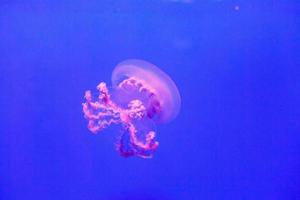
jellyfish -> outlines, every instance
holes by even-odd
[[[94,134],[98,133],[111,125],[119,125],[122,129],[121,134],[116,143],[116,148],[120,155],[125,157],[136,156],[144,158],[151,158],[159,145],[159,142],[155,140],[156,132],[156,125],[169,122],[177,116],[180,110],[181,102],[181,98],[178,90],[172,79],[155,65],[143,60],[134,59],[131,59],[120,62],[113,70],[111,80],[112,84],[109,88],[105,82],[100,82],[97,87],[98,95],[94,97],[91,91],[87,90],[84,96],[85,102],[82,104],[84,116],[88,123],[88,129]]]

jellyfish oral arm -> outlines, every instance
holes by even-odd
[[[89,91],[89,90],[85,92],[85,98],[86,102],[82,104],[83,108],[84,116],[88,121],[88,128],[91,132],[95,134],[100,131],[112,124],[116,124],[120,123],[119,117],[120,113],[118,110],[117,106],[113,104],[113,103],[110,99],[107,88],[105,83],[101,82],[97,87],[97,88],[99,92],[98,101],[93,101],[91,91]]]
[[[134,155],[137,155],[144,158],[150,158],[158,146],[158,142],[154,140],[155,136],[155,131],[150,131],[145,135],[145,139],[141,139],[138,135],[138,131],[133,122],[135,121],[142,120],[146,115],[146,108],[140,100],[136,99],[132,100],[128,103],[128,107],[125,109],[118,106],[111,100],[109,92],[107,87],[105,83],[101,82],[97,87],[99,94],[97,100],[93,101],[91,91],[86,91],[84,97],[86,101],[82,104],[84,116],[88,121],[88,128],[91,132],[95,134],[101,131],[107,127],[113,124],[118,124],[122,126],[125,130],[122,134],[119,141],[117,141],[116,147],[122,155],[126,157]],[[126,137],[130,138],[129,139],[128,144],[125,144],[130,147],[125,150],[125,145],[122,140]]]

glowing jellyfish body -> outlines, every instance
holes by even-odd
[[[112,76],[112,91],[109,91],[105,83],[101,82],[97,87],[99,94],[97,99],[93,99],[90,90],[85,92],[85,98],[86,102],[82,104],[85,118],[88,120],[88,128],[92,133],[96,133],[102,130],[112,124],[120,124],[124,130],[118,141],[116,146],[121,155],[126,157],[136,155],[145,158],[151,158],[159,143],[154,139],[156,133],[154,129],[155,124],[168,122],[175,118],[179,112],[181,102],[180,95],[176,86],[170,77],[153,64],[142,60],[131,59],[122,62],[117,65],[113,71]]]

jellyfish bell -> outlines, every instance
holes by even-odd
[[[165,123],[170,121],[174,119],[178,114],[180,109],[181,103],[181,98],[178,90],[175,84],[171,78],[165,73],[153,64],[143,60],[134,59],[130,59],[122,62],[118,64],[115,68],[112,73],[112,85],[114,89],[113,97],[119,104],[124,106],[128,104],[132,99],[138,99],[145,104],[147,112],[147,116],[152,119],[157,123]]]

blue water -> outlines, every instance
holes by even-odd
[[[174,200],[181,199],[229,199],[300,199],[300,68],[300,5],[298,1],[242,1],[212,0],[208,1],[180,0],[82,1],[15,1],[1,0],[0,6],[0,200],[35,199],[89,199],[93,200],[120,199]],[[111,72],[117,63],[128,58],[144,59],[155,64],[171,76],[180,91],[182,99],[181,112],[174,121],[157,127],[157,138],[160,144],[152,159],[144,159],[136,157],[122,158],[114,149],[117,133],[112,127],[97,135],[91,134],[83,117],[81,105],[85,89],[94,88],[101,80],[110,83]]]

